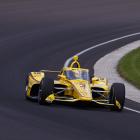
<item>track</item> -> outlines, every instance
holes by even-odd
[[[139,132],[140,128],[140,114],[125,110],[122,113],[112,112],[105,108],[91,107],[78,107],[71,105],[55,104],[49,107],[47,106],[40,106],[36,103],[32,102],[28,102],[24,100],[24,80],[27,73],[33,70],[47,69],[47,68],[56,70],[61,68],[67,58],[80,51],[97,44],[122,36],[140,31],[140,20],[139,15],[140,11],[139,7],[140,3],[139,0],[106,0],[102,1],[96,0],[70,0],[59,0],[27,0],[15,0],[11,2],[10,0],[2,1],[0,3],[0,61],[1,67],[0,71],[1,75],[0,114],[0,139],[3,140],[42,139],[78,139],[94,139],[98,140],[102,139],[107,140],[128,139],[138,139],[140,136]],[[80,57],[82,65],[91,69],[94,63],[101,57],[115,49],[120,47],[128,43],[139,39],[140,36],[135,36],[96,48]],[[140,104],[127,100],[126,102],[126,106],[139,110],[140,110]]]

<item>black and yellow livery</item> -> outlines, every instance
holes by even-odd
[[[98,104],[110,106],[111,109],[115,110],[120,111],[123,109],[125,98],[125,88],[124,84],[120,83],[115,83],[110,86],[107,80],[107,79],[94,76],[90,78],[89,74],[89,70],[81,68],[80,64],[78,61],[78,56],[73,57],[73,61],[69,67],[66,67],[61,70],[63,71],[54,71],[44,70],[37,72],[31,72],[27,78],[26,81],[26,91],[25,95],[26,99],[33,99],[38,100],[39,104],[50,104],[56,101],[71,102],[75,102],[79,101],[84,102],[94,102]],[[58,72],[58,75],[57,80],[53,80],[50,76],[50,72]]]

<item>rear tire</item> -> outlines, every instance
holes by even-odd
[[[51,102],[47,102],[45,99],[51,94],[52,94],[52,93],[54,89],[54,80],[51,79],[45,76],[42,80],[40,84],[40,87],[38,95],[38,102],[40,105],[49,104],[47,105],[51,104]]]
[[[118,111],[122,111],[124,106],[125,100],[125,85],[121,83],[114,83],[111,87],[109,100],[110,104],[114,104],[114,106],[111,106],[111,110]],[[119,108],[117,104],[116,105],[116,100],[119,102],[120,106]]]

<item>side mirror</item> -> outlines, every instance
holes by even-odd
[[[64,75],[58,75],[58,78],[65,79],[66,79],[66,76]]]

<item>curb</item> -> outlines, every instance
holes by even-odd
[[[106,77],[109,81],[109,83],[120,82],[125,84],[126,90],[126,98],[127,98],[136,102],[140,103],[140,90],[139,90],[135,87],[126,81],[122,78],[120,76],[117,72],[116,68],[118,63],[121,58],[129,52],[135,49],[140,47],[140,40],[133,42],[122,47],[106,55],[97,61],[94,66],[95,75],[103,77]]]

